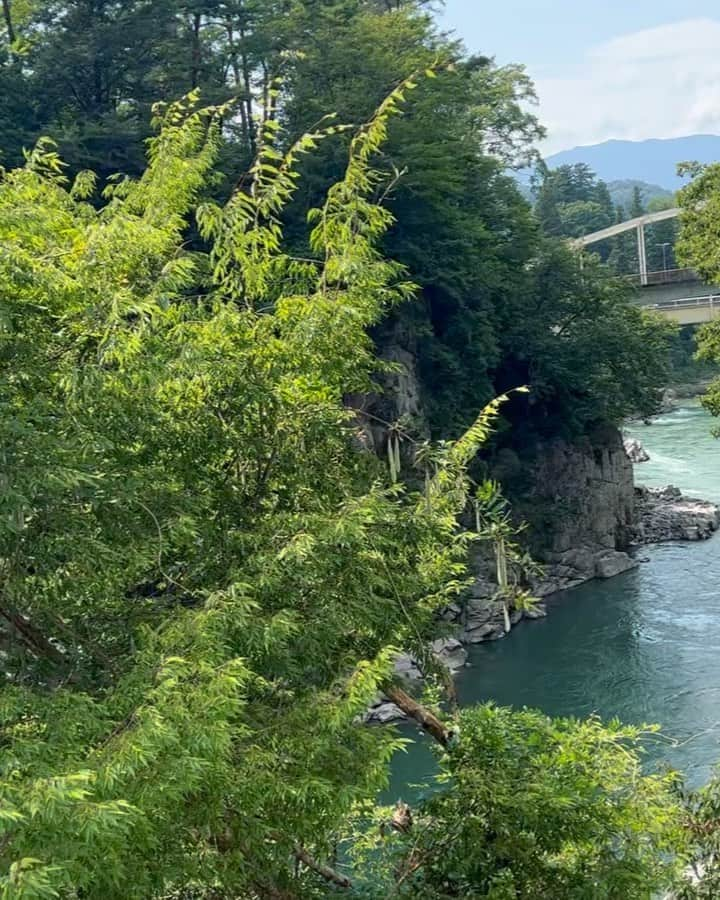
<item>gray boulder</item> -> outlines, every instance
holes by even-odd
[[[605,579],[610,578],[629,570],[637,567],[639,564],[626,553],[619,551],[607,550],[597,555],[595,561],[595,577]]]
[[[650,457],[646,450],[638,439],[627,437],[623,442],[625,451],[629,459],[634,463],[641,463],[649,461]]]
[[[372,724],[388,724],[407,720],[407,716],[398,706],[386,700],[380,700],[377,704],[371,707],[365,715],[364,722]]]
[[[478,643],[498,639],[505,636],[503,604],[490,596],[482,597],[475,596],[468,599],[466,604],[464,632],[461,637],[465,643]],[[510,624],[513,624],[512,615]]]
[[[431,646],[434,656],[441,662],[451,671],[455,671],[463,668],[467,661],[467,651],[461,642],[455,638],[441,638],[432,642]]]
[[[525,610],[524,617],[530,620],[536,620],[547,616],[547,606],[543,603],[537,603],[529,609]]]
[[[398,654],[395,660],[394,668],[396,675],[407,680],[417,680],[422,677],[421,673],[414,660],[407,654]]]

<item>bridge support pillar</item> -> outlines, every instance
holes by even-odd
[[[640,281],[641,286],[648,286],[648,272],[646,248],[644,224],[640,223],[637,228],[638,257]]]

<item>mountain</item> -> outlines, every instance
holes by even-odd
[[[697,161],[703,163],[720,161],[720,135],[692,135],[678,138],[636,141],[612,140],[599,144],[580,147],[550,155],[545,162],[552,168],[567,164],[586,163],[603,181],[636,180],[652,184],[673,192],[683,185],[683,180],[676,175],[677,163],[685,161]]]

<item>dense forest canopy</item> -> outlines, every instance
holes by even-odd
[[[385,252],[405,265],[421,290],[421,299],[384,324],[380,342],[399,339],[417,359],[432,431],[437,435],[456,435],[496,392],[531,381],[538,387],[530,399],[508,408],[528,431],[518,441],[560,430],[572,435],[635,410],[650,411],[667,365],[643,316],[624,305],[621,289],[606,284],[600,271],[581,276],[570,256],[559,265],[563,274],[549,289],[546,259],[563,257],[563,245],[543,235],[507,167],[526,165],[543,130],[530,111],[534,88],[520,65],[499,67],[488,57],[467,57],[461,45],[435,31],[428,3],[363,0],[298,0],[179,3],[117,2],[24,3],[8,0],[7,11],[0,113],[5,163],[14,165],[41,134],[53,138],[71,174],[88,167],[103,179],[118,171],[135,177],[142,169],[152,101],[175,99],[197,87],[205,103],[231,102],[221,126],[220,179],[209,190],[221,201],[241,179],[257,148],[257,130],[263,120],[279,123],[290,141],[333,113],[338,124],[361,123],[409,72],[442,62],[447,67],[412,94],[403,117],[395,120],[376,165],[389,176],[383,201],[397,221],[384,240]],[[546,177],[538,203],[538,217],[545,234],[565,236],[614,217],[606,187],[581,167]],[[299,255],[309,255],[305,216],[342,172],[347,139],[327,142],[302,166],[300,188],[284,216],[286,233]],[[622,361],[647,354],[654,353],[648,383],[629,392]],[[569,379],[585,341],[597,348],[597,361],[588,360],[583,376]],[[547,340],[545,328],[556,329],[558,340]],[[566,189],[553,181],[571,175]]]
[[[598,178],[586,164],[578,163],[550,169],[541,164],[535,180],[533,194],[535,212],[545,233],[570,238],[580,237],[645,214],[671,208],[675,205],[675,198],[668,192],[646,198],[642,183],[627,182],[627,202],[613,202],[610,186]],[[660,271],[676,268],[674,249],[678,230],[677,220],[668,220],[646,226],[646,252],[649,271]],[[619,275],[637,274],[639,270],[636,232],[630,231],[594,245],[593,249],[608,265],[611,271]]]
[[[341,894],[370,897],[643,898],[674,884],[687,861],[714,862],[716,789],[684,798],[674,776],[642,773],[643,731],[483,707],[457,712],[448,673],[428,650],[442,610],[468,586],[468,549],[485,541],[519,569],[512,521],[494,483],[475,483],[467,470],[493,430],[523,448],[545,436],[573,436],[654,408],[668,358],[666,326],[634,306],[597,258],[580,262],[560,233],[547,233],[507,170],[526,163],[542,128],[528,109],[534,90],[521,66],[498,66],[437,32],[426,3],[355,0],[244,0],[204,3],[4,0],[0,104],[5,168],[0,181],[0,453],[0,615],[5,685],[0,693],[0,895],[5,898],[306,898]],[[377,807],[392,755],[405,745],[394,730],[364,727],[361,716],[381,689],[421,724],[438,746],[437,791],[411,811]],[[382,355],[389,340],[403,342],[420,374],[433,443],[423,422],[388,422],[387,458],[368,451],[368,426],[347,398],[377,395],[395,370]],[[607,210],[606,193],[589,173],[579,173],[553,207],[562,223]],[[421,697],[412,698],[394,679],[397,652],[412,651],[426,674]],[[519,581],[499,595],[504,603],[523,594]]]

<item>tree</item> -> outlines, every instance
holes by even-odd
[[[392,753],[402,745],[393,731],[362,727],[357,718],[381,687],[419,719],[444,749],[443,765],[463,778],[457,802],[464,807],[480,775],[467,768],[466,758],[483,765],[508,714],[445,719],[435,703],[444,675],[425,650],[440,610],[464,589],[468,544],[482,537],[457,524],[472,491],[466,471],[499,411],[494,402],[460,439],[418,453],[421,487],[415,493],[398,481],[396,471],[359,447],[358,421],[342,400],[372,386],[378,365],[368,331],[394,305],[413,294],[403,269],[377,250],[393,216],[372,201],[383,179],[371,166],[411,81],[394,90],[351,142],[347,170],[312,217],[314,260],[299,259],[284,247],[280,217],[295,188],[297,159],[334,137],[335,127],[310,133],[281,153],[274,119],[264,126],[259,157],[247,182],[223,205],[199,201],[219,150],[222,109],[198,110],[183,102],[160,111],[147,169],[138,181],[114,180],[100,211],[89,203],[96,182],[87,172],[68,184],[53,146],[44,142],[0,184],[0,220],[3,320],[0,439],[3,455],[0,612],[13,638],[0,705],[4,739],[0,884],[5,897],[317,896],[352,886],[333,858],[339,841],[361,841],[356,818],[372,808]],[[512,747],[547,745],[552,757],[549,783],[525,755],[539,792],[528,791],[520,819],[537,821],[553,781],[564,788],[553,809],[595,797],[593,845],[576,817],[570,846],[552,818],[543,847],[583,855],[586,866],[563,869],[579,892],[588,867],[635,878],[639,897],[655,886],[663,865],[661,834],[674,828],[676,808],[659,781],[638,775],[633,746],[600,754],[613,733],[569,729],[559,756],[550,725],[511,719]],[[401,647],[423,659],[429,690],[423,706],[393,684],[393,659]],[[564,747],[624,768],[586,789]],[[192,210],[209,250],[187,250],[184,237]],[[493,820],[502,828],[519,821],[506,792]],[[499,859],[460,878],[480,892]],[[426,813],[442,831],[443,806],[439,803]],[[415,868],[411,845],[402,871]],[[429,888],[438,873],[424,871]]]
[[[678,168],[681,173],[691,176],[691,181],[678,193],[678,202],[682,209],[679,236],[674,250],[680,265],[694,268],[707,283],[714,284],[720,277],[720,253],[718,248],[720,197],[720,164],[686,164]],[[699,328],[696,334],[699,359],[717,364],[720,360],[720,329],[717,322],[713,321]],[[702,399],[703,404],[714,417],[720,415],[720,380],[715,380]]]
[[[542,172],[540,184],[536,189],[535,209],[544,232],[552,236],[578,237],[608,227],[613,221],[614,210],[608,189],[604,182],[600,181],[585,163],[573,164]]]
[[[13,45],[16,39],[16,36],[10,0],[2,0],[2,10],[6,36],[9,45]]]
[[[631,231],[622,233],[611,239],[612,249],[608,258],[608,264],[612,271],[619,275],[633,275],[638,273],[639,269],[637,254],[637,245],[635,232]],[[629,218],[622,206],[617,206],[615,216],[616,225],[625,221]]]
[[[328,109],[338,110],[337,120],[346,122],[368,113],[389,86],[397,82],[408,68],[432,65],[439,57],[451,64],[412,92],[405,115],[393,121],[378,167],[387,172],[391,187],[385,200],[399,224],[390,230],[384,244],[386,252],[406,265],[422,292],[416,303],[406,306],[384,326],[377,339],[391,343],[400,335],[408,352],[417,359],[423,388],[423,401],[434,435],[456,435],[472,421],[472,412],[495,395],[489,372],[498,355],[493,313],[508,293],[520,289],[522,260],[528,257],[536,229],[526,205],[503,166],[523,163],[541,129],[526,107],[533,98],[531,84],[520,66],[497,67],[487,57],[465,58],[459,45],[440,40],[432,31],[427,15],[417,13],[413,4],[380,15],[375,8],[345,4],[342,18],[336,4],[325,4],[308,27],[302,55],[288,66],[287,94],[281,108],[281,118],[292,132],[311,126]],[[303,165],[303,183],[288,219],[288,231],[301,256],[307,251],[304,209],[316,203],[341,166],[341,145],[327,145]]]
[[[505,370],[513,371],[513,359],[502,359],[506,310],[536,291],[530,275],[545,252],[537,225],[506,168],[525,165],[542,130],[532,113],[533,87],[521,66],[497,66],[488,56],[469,57],[460,44],[438,34],[426,3],[331,0],[292,3],[254,0],[164,0],[160,4],[69,1],[28,6],[19,17],[17,0],[13,9],[25,50],[21,64],[0,66],[0,121],[5,135],[4,162],[16,164],[39,133],[55,138],[72,175],[89,166],[102,180],[118,169],[135,178],[141,174],[150,105],[157,100],[171,100],[197,84],[206,103],[221,103],[234,98],[223,118],[217,171],[203,190],[221,202],[241,183],[264,120],[281,124],[286,144],[318,123],[330,109],[341,125],[363,121],[408,71],[448,64],[412,94],[406,116],[391,123],[388,140],[372,164],[390,176],[386,204],[399,222],[384,235],[384,251],[405,265],[420,291],[416,301],[385,320],[374,338],[390,346],[398,342],[417,362],[422,384],[423,402],[434,436],[456,436],[472,422],[475,411],[502,389]],[[607,189],[586,166],[560,169],[546,177],[536,208],[547,232],[574,235],[611,223],[614,213]],[[344,132],[299,163],[299,187],[283,214],[284,232],[297,257],[313,258],[305,214],[322,203],[328,187],[342,175],[350,131]],[[198,249],[204,244],[192,226],[186,238]],[[604,259],[610,247],[599,247]]]
[[[649,897],[674,882],[676,867],[672,854],[683,845],[680,805],[670,800],[674,786],[672,776],[642,776],[637,754],[625,752],[626,742],[635,747],[641,730],[602,725],[599,721],[552,720],[533,711],[513,712],[487,704],[461,714],[458,741],[442,758],[439,785],[409,829],[386,839],[383,847],[391,864],[382,896],[431,898],[467,896],[483,898],[634,898]],[[383,878],[382,866],[376,878]]]
[[[646,228],[646,238],[648,265],[650,271],[660,271],[676,268],[675,249],[679,228],[677,219],[669,219],[662,222],[654,223]],[[650,213],[672,208],[676,205],[674,198],[655,198],[649,202],[647,211]]]
[[[629,218],[636,218],[642,216],[646,211],[643,201],[642,194],[639,185],[633,185],[631,201],[629,207]]]
[[[314,232],[314,244],[327,260],[323,269],[295,263],[276,249],[277,211],[292,189],[291,161],[323,137],[304,137],[272,178],[274,132],[268,129],[253,198],[239,191],[225,209],[209,206],[197,212],[204,232],[214,243],[213,260],[181,251],[186,216],[207,177],[217,148],[219,117],[171,107],[151,148],[151,165],[138,184],[118,183],[108,207],[98,214],[82,199],[92,185],[85,177],[66,190],[55,154],[42,147],[0,187],[9,338],[5,345],[4,404],[16,412],[1,441],[5,449],[3,615],[19,637],[16,684],[3,697],[3,719],[16,763],[1,789],[11,828],[3,845],[7,891],[80,890],[113,896],[151,896],[196,882],[265,895],[294,880],[292,858],[326,851],[356,799],[373,795],[396,739],[352,724],[379,681],[389,675],[394,642],[423,640],[423,618],[450,587],[462,553],[463,539],[453,539],[443,478],[457,488],[460,462],[449,455],[425,502],[401,497],[370,458],[352,449],[353,423],[341,402],[345,392],[366,388],[375,362],[364,330],[408,289],[398,267],[381,259],[372,246],[390,218],[362,198],[375,179],[364,161],[379,141],[397,98],[356,139],[347,178],[331,192]],[[391,587],[387,539],[410,526],[391,521],[402,506],[421,544],[437,526],[444,544],[406,557],[425,585],[414,599],[393,551]],[[24,358],[29,378],[6,377]],[[405,622],[399,631],[389,622],[396,614]]]
[[[498,314],[514,295],[524,290],[523,266],[537,243],[537,227],[513,180],[505,174],[505,164],[517,164],[527,152],[537,132],[537,123],[521,108],[529,88],[525,75],[514,67],[496,68],[486,60],[472,60],[420,87],[410,102],[407,116],[395,121],[387,149],[395,168],[405,172],[388,201],[400,224],[390,232],[386,244],[389,253],[405,263],[422,289],[422,301],[400,311],[417,337],[417,355],[430,418],[436,434],[456,434],[469,424],[469,411],[486,403],[495,393],[492,372],[499,360]]]
[[[667,383],[668,343],[674,327],[659,317],[628,302],[626,286],[613,277],[594,256],[581,259],[561,242],[547,243],[534,262],[533,277],[526,294],[504,309],[502,351],[503,368],[494,381],[500,387],[514,382],[532,385],[532,396],[514,401],[519,406],[513,417],[519,446],[527,445],[533,432],[548,437],[560,434],[570,437],[590,433],[601,424],[618,423],[633,412],[649,416],[656,408],[662,387]]]

